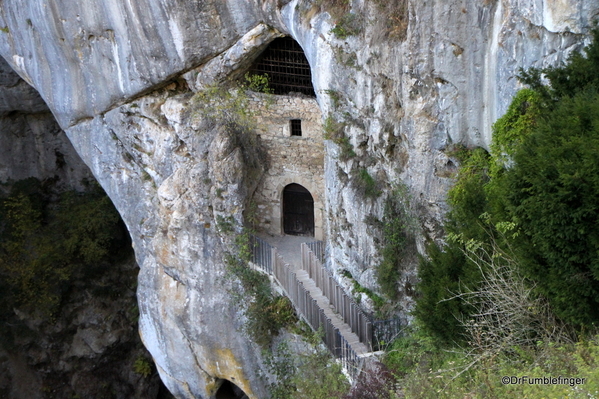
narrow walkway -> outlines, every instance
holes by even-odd
[[[358,336],[352,332],[350,326],[344,322],[341,316],[337,313],[327,297],[323,295],[321,290],[309,276],[307,271],[301,269],[301,243],[315,241],[309,237],[285,235],[286,236],[262,236],[260,237],[277,249],[278,252],[286,262],[295,269],[297,279],[303,283],[304,287],[317,302],[317,305],[324,310],[325,315],[330,319],[334,327],[338,329],[340,333],[354,350],[358,356],[371,352],[364,343],[360,342]]]
[[[294,270],[301,270],[301,261],[302,263],[301,254],[301,243],[316,241],[311,237],[295,236],[291,235],[277,236],[259,235],[260,238],[268,242],[272,246],[276,248],[278,252],[289,265],[293,267]]]
[[[330,319],[334,327],[338,329],[340,333],[346,340],[359,357],[360,356],[370,352],[364,343],[360,342],[358,336],[352,332],[350,326],[344,322],[341,316],[335,311],[327,297],[323,295],[322,291],[316,286],[314,281],[310,279],[307,272],[303,270],[297,270],[296,273],[297,278],[302,282],[304,286],[310,293],[312,297],[316,300],[319,307],[324,310],[325,315]]]

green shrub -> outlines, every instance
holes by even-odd
[[[225,259],[227,266],[228,275],[237,278],[241,284],[243,292],[234,292],[234,298],[244,305],[247,319],[245,329],[255,342],[264,348],[268,347],[272,342],[273,337],[277,336],[282,328],[294,328],[299,333],[303,332],[301,327],[296,327],[300,324],[291,302],[285,297],[273,295],[270,281],[267,275],[250,267],[249,262],[251,258],[251,247],[250,238],[252,230],[244,228],[242,233],[236,236],[235,240],[237,255],[228,254]],[[248,215],[248,219],[252,219],[253,215]]]
[[[428,259],[423,261],[419,273],[421,279],[415,314],[422,322],[425,329],[445,343],[460,340],[460,328],[456,318],[467,318],[471,310],[459,300],[446,301],[464,286],[476,290],[480,273],[472,262],[461,254],[469,243],[475,242],[487,247],[497,246],[503,250],[513,252],[518,271],[528,278],[535,294],[546,297],[557,316],[579,328],[588,328],[599,321],[599,214],[595,205],[599,187],[599,124],[598,65],[593,62],[599,55],[598,31],[594,30],[595,41],[585,49],[587,56],[573,55],[565,66],[522,72],[522,78],[530,87],[517,94],[505,115],[495,123],[491,155],[480,149],[460,153],[462,163],[456,182],[449,194],[450,211],[445,226],[449,238],[445,247],[429,246]],[[551,86],[544,85],[541,79],[544,74]]]
[[[357,193],[359,193],[362,197],[367,198],[375,199],[379,197],[382,193],[377,182],[374,179],[368,172],[366,168],[361,168],[358,172],[357,176],[353,179],[354,187]]]
[[[310,354],[292,354],[286,342],[282,342],[274,349],[273,353],[267,352],[263,353],[268,370],[277,377],[277,382],[270,385],[270,399],[342,399],[349,390],[349,384],[342,372],[341,365],[332,358],[330,353],[325,349],[318,347]],[[321,342],[321,336],[317,333],[313,333],[308,341],[312,346],[318,346]]]
[[[342,270],[341,275],[347,278],[351,279],[353,286],[353,291],[356,293],[363,293],[374,302],[375,310],[378,310],[385,305],[385,300],[381,297],[371,290],[367,288],[362,286],[358,281],[354,279],[350,272],[346,270]]]
[[[439,361],[439,353],[442,353],[428,334],[424,331],[416,323],[404,329],[403,334],[390,344],[383,358],[383,363],[397,375],[402,377],[418,371],[419,368],[427,368],[438,367],[440,363],[444,362],[444,358]]]
[[[341,103],[342,99],[341,100],[341,95],[338,91],[330,89],[326,89],[324,93],[328,94],[332,102],[333,108],[335,109],[339,107]]]
[[[152,373],[153,371],[153,367],[151,361],[150,361],[146,358],[142,356],[139,356],[135,361],[133,366],[133,370],[135,373],[140,375],[145,378],[149,377]]]
[[[599,89],[599,47],[598,43],[599,35],[599,28],[595,27],[592,31],[593,40],[591,44],[583,49],[583,53],[577,52],[572,52],[566,63],[558,66],[553,66],[542,69],[532,68],[527,71],[521,70],[519,78],[523,83],[527,85],[541,96],[544,106],[551,108],[560,101],[563,97],[571,97],[582,91],[590,89]],[[545,84],[546,80],[550,84]]]
[[[293,381],[297,391],[290,397],[294,399],[323,399],[342,398],[349,388],[349,384],[342,372],[342,368],[340,364],[334,361],[328,351],[324,350],[320,350],[310,356],[304,357],[300,360],[299,370],[295,375]]]
[[[228,82],[234,87],[228,87],[227,83],[216,84],[197,92],[192,98],[191,103],[194,114],[198,115],[215,123],[223,125],[231,130],[241,133],[246,133],[251,131],[256,128],[255,115],[250,106],[250,100],[247,90],[265,93],[269,95],[265,101],[268,106],[272,100],[272,90],[268,85],[268,75],[254,75],[246,74],[243,82]]]
[[[358,15],[354,13],[348,12],[341,17],[336,23],[334,27],[329,31],[340,39],[345,39],[348,37],[358,35],[362,30],[362,22]]]
[[[417,286],[418,296],[413,314],[422,325],[422,329],[440,344],[449,345],[464,343],[464,329],[460,322],[461,318],[471,312],[461,300],[448,300],[458,292],[462,284],[475,288],[480,280],[479,275],[474,275],[475,269],[468,261],[460,247],[455,245],[451,245],[441,248],[432,242],[427,249],[428,258],[421,258],[418,275],[420,281]]]
[[[245,82],[242,83],[242,88],[256,92],[268,94],[273,94],[274,90],[269,86],[269,81],[268,74],[253,74],[245,73],[244,78]]]
[[[399,384],[402,388],[403,398],[495,398],[500,399],[523,398],[594,398],[599,390],[599,346],[597,338],[583,339],[577,343],[561,344],[550,342],[540,342],[537,347],[516,347],[509,353],[498,354],[494,357],[479,361],[466,351],[458,349],[450,351],[443,351],[430,345],[417,333],[415,337],[407,337],[395,342],[384,362],[401,377]],[[532,378],[546,377],[576,377],[585,379],[584,384],[573,385],[565,384],[532,384]],[[509,384],[502,383],[503,376],[528,379],[523,383]]]
[[[540,121],[537,129],[525,139],[514,155],[514,166],[506,171],[504,192],[507,212],[517,226],[519,234],[515,244],[520,250],[522,268],[526,275],[538,283],[537,289],[550,300],[558,315],[577,325],[590,325],[599,321],[599,210],[596,204],[599,193],[599,94],[592,90],[581,92],[572,98],[565,98],[547,115]]]
[[[39,182],[28,180],[14,184],[11,194],[7,197],[0,199],[0,278],[6,285],[3,302],[10,306],[16,306],[48,316],[57,310],[63,297],[74,278],[101,268],[103,263],[114,258],[127,241],[119,216],[104,192],[97,185],[84,193],[70,191],[62,193],[57,201],[51,200],[52,196],[46,192]]]
[[[335,121],[333,117],[330,114],[325,120],[323,125],[324,133],[324,139],[332,141],[340,147],[340,152],[339,159],[342,161],[346,161],[356,156],[353,146],[350,142],[344,131],[345,125],[341,123]]]
[[[411,221],[406,202],[407,202],[405,189],[399,189],[394,191],[391,197],[387,199],[385,203],[384,214],[382,221],[383,225],[383,243],[381,251],[382,259],[376,271],[377,282],[381,288],[382,293],[388,298],[392,300],[397,299],[398,293],[398,281],[403,269],[403,264],[410,238]]]

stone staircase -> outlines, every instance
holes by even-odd
[[[258,268],[274,277],[286,296],[290,299],[299,315],[316,331],[323,330],[323,342],[335,356],[339,358],[348,376],[353,379],[358,375],[363,366],[364,358],[372,355],[372,325],[368,318],[324,269],[317,257],[304,242],[304,237],[285,236],[270,238],[268,242],[257,237],[253,238],[253,254],[252,261]],[[322,290],[331,292],[332,287],[335,294],[333,302]],[[345,319],[353,321],[353,328]],[[317,276],[316,280],[311,277]]]

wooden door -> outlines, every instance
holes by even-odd
[[[285,234],[305,236],[314,236],[314,204],[313,197],[307,189],[298,184],[291,184],[285,187],[283,194],[283,225]]]

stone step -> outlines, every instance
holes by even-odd
[[[315,282],[311,279],[306,271],[301,269],[301,255],[300,242],[304,242],[305,238],[295,237],[262,237],[271,244],[289,265],[294,269],[297,279],[302,282],[304,287],[316,301],[318,306],[323,309],[325,314],[331,321],[334,327],[338,329],[340,333],[356,353],[361,356],[371,352],[364,343],[360,342],[358,336],[350,330],[351,328],[334,309],[329,300],[323,293],[321,289],[317,287]]]
[[[338,313],[334,311],[329,299],[322,293],[321,289],[317,287],[314,281],[310,279],[307,272],[303,270],[296,270],[296,275],[299,281],[301,281],[305,289],[309,291],[310,295],[316,300],[319,307],[324,310],[325,315],[330,319],[334,327],[338,329],[341,334],[352,348],[359,356],[371,352],[364,343],[360,342],[358,336],[352,332],[350,326],[344,322],[342,318]]]

